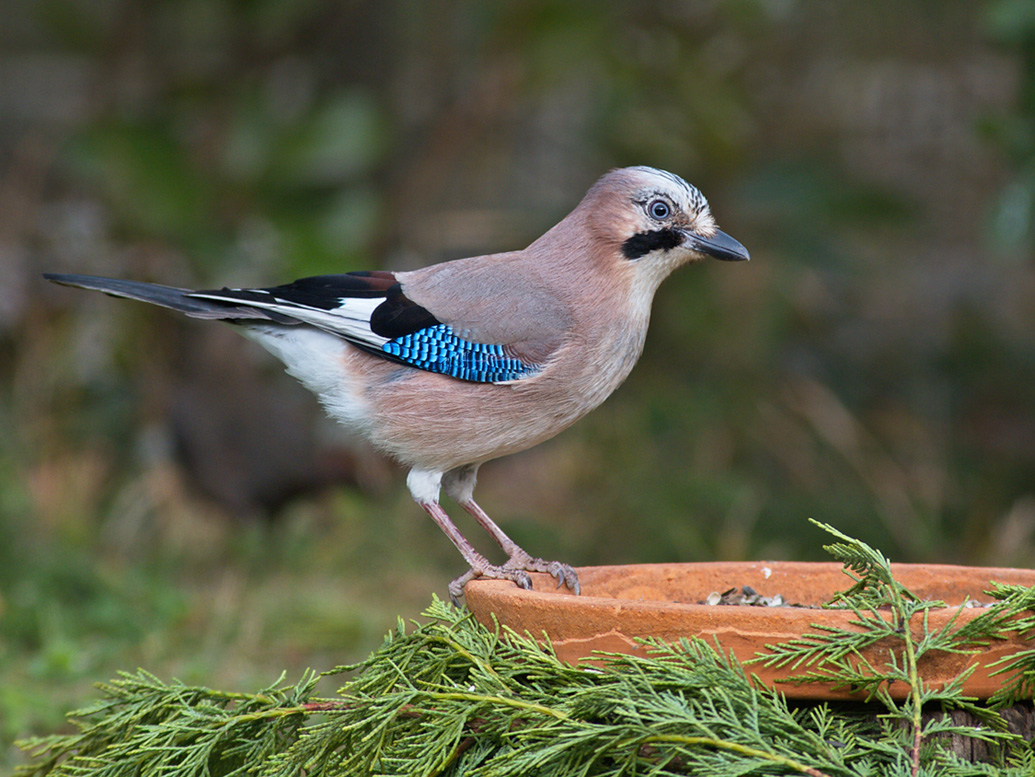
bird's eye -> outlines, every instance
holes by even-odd
[[[651,218],[660,221],[669,217],[670,213],[670,206],[664,200],[657,199],[650,202],[647,207],[647,211]]]

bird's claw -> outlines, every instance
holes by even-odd
[[[575,595],[579,595],[581,591],[576,571],[572,566],[556,561],[546,561],[542,559],[532,557],[525,553],[513,555],[503,566],[508,569],[517,569],[532,572],[542,572],[551,574],[557,582],[557,588],[564,586],[568,587]]]
[[[510,580],[524,590],[532,590],[533,587],[529,572],[549,573],[557,582],[557,588],[565,586],[576,595],[582,593],[576,571],[572,566],[556,561],[548,561],[530,556],[522,551],[513,555],[501,566],[486,564],[473,567],[450,583],[448,588],[451,601],[455,606],[460,606],[460,599],[463,595],[466,584],[472,579],[479,578]]]
[[[580,595],[581,591],[580,584],[574,568],[569,565],[558,562],[552,562],[550,572],[557,581],[557,588],[564,586],[568,587],[575,595]]]
[[[526,570],[506,566],[486,565],[478,568],[473,567],[450,583],[448,589],[451,601],[455,606],[459,606],[459,599],[463,594],[464,588],[469,581],[475,578],[500,579],[510,580],[524,590],[532,590],[532,581]]]

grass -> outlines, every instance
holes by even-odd
[[[357,504],[348,505],[355,520],[334,521],[332,514],[342,509],[345,497],[333,497],[289,511],[274,525],[233,523],[205,513],[202,505],[184,503],[184,512],[162,527],[168,513],[149,516],[158,522],[135,534],[110,522],[92,535],[84,527],[54,526],[46,533],[26,519],[18,525],[0,524],[7,532],[0,553],[0,771],[6,774],[21,758],[11,742],[28,734],[61,729],[63,714],[92,696],[92,685],[121,669],[140,666],[183,681],[233,689],[265,686],[284,671],[297,676],[304,668],[324,669],[365,656],[394,624],[397,613],[415,613],[426,604],[428,591],[443,588],[456,564],[435,570],[439,555],[430,553],[431,565],[416,563],[414,546],[391,541],[396,520],[356,516]],[[364,509],[399,515],[411,506],[392,497]],[[420,515],[412,515],[415,531],[422,532]],[[368,528],[358,537],[357,524]]]

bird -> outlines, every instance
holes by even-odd
[[[316,394],[329,416],[354,429],[409,470],[406,481],[411,496],[455,545],[469,568],[447,586],[452,601],[458,602],[468,581],[478,578],[507,580],[531,590],[530,572],[546,572],[575,595],[581,589],[573,566],[532,556],[511,539],[473,499],[478,471],[482,463],[532,447],[558,434],[599,405],[626,379],[643,351],[654,294],[663,280],[679,266],[710,258],[727,261],[749,260],[747,248],[718,228],[704,194],[679,176],[651,166],[616,168],[599,177],[573,211],[523,250],[450,260],[409,271],[372,270],[308,277],[275,287],[196,290],[98,276],[45,273],[48,281],[159,305],[195,318],[227,321],[283,361],[288,372]],[[502,564],[493,564],[462,535],[440,503],[443,492],[474,518],[508,557]]]

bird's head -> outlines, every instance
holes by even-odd
[[[726,261],[748,260],[750,254],[742,244],[718,229],[706,200],[698,189],[672,173],[649,167],[631,167],[613,170],[601,178],[591,189],[583,203],[586,216],[596,237],[605,241],[623,261],[642,265],[652,275],[663,277],[681,264],[710,257]]]

